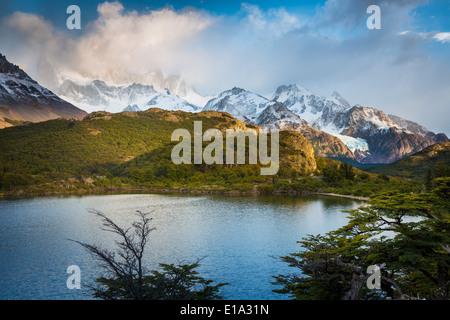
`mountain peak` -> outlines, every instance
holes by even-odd
[[[15,78],[22,79],[34,82],[20,67],[8,61],[6,57],[0,53],[0,74],[4,74],[15,77]]]
[[[195,113],[200,111],[200,107],[196,106],[181,98],[177,95],[171,95],[169,89],[164,89],[163,91],[155,95],[151,100],[147,102],[146,106],[153,108],[160,108],[166,110],[172,110],[170,111],[181,110],[187,112]]]
[[[123,112],[128,111],[134,112],[138,112],[143,111],[135,104],[133,105],[128,105],[125,109],[124,107]]]
[[[274,95],[274,100],[278,99],[276,98],[284,94],[288,95],[297,94],[302,94],[307,95],[312,93],[307,89],[297,84],[290,84],[288,85],[283,85],[278,87]]]
[[[0,128],[5,127],[3,119],[7,118],[11,120],[26,121],[36,122],[59,118],[81,118],[86,116],[86,112],[82,111],[66,101],[61,99],[49,90],[43,87],[30,77],[19,67],[9,62],[4,55],[0,54]]]
[[[243,88],[234,87],[234,88],[230,90],[230,93],[234,95],[237,95],[242,93],[246,91],[247,90],[241,89]]]
[[[341,95],[341,94],[336,91],[333,91],[331,95],[332,100],[333,99],[339,104],[346,107],[351,107],[350,103],[344,98]]]

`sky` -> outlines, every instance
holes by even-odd
[[[166,75],[179,75],[201,95],[216,95],[235,86],[270,97],[279,85],[298,84],[322,96],[329,96],[336,90],[351,103],[379,109],[419,123],[435,132],[443,132],[450,136],[450,17],[450,0],[389,0],[257,1],[212,1],[206,0],[184,1],[137,0],[131,1],[97,1],[77,0],[63,1],[0,0],[0,52],[42,84],[53,90],[65,79],[84,81],[99,79],[112,83],[121,84],[134,82],[147,83],[153,71],[160,70]],[[65,24],[70,15],[65,11],[69,5],[79,5],[81,12],[81,30],[69,30]],[[370,4],[380,7],[381,29],[369,29],[366,23],[373,13],[366,13]]]

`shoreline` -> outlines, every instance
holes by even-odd
[[[28,193],[24,192],[14,193],[4,193],[0,194],[0,199],[11,198],[43,197],[48,196],[63,196],[78,195],[101,194],[107,193],[110,194],[118,194],[130,192],[163,193],[203,194],[232,195],[253,195],[257,196],[262,195],[291,195],[289,196],[298,195],[316,195],[323,196],[338,197],[364,201],[370,201],[369,197],[322,192],[305,191],[301,192],[288,190],[269,192],[265,192],[254,190],[245,191],[233,190],[203,190],[193,189],[195,190],[181,189],[139,188],[126,188],[122,189],[113,189],[82,190],[63,192],[62,191],[56,192],[44,192]]]
[[[370,199],[369,197],[357,196],[351,195],[347,195],[332,193],[327,193],[319,192],[314,194],[321,195],[337,197],[342,197],[347,198],[364,201],[369,201]]]

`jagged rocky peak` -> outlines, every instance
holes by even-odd
[[[247,91],[241,88],[235,87],[234,88],[230,90],[231,94],[236,95],[240,94],[244,92],[245,92]]]
[[[221,112],[227,112],[241,121],[248,122],[255,124],[258,117],[268,106],[276,103],[258,94],[235,87],[220,94],[215,98],[211,99],[205,106],[204,110],[211,110]]]
[[[224,91],[221,93],[215,98],[211,99],[208,103],[213,101],[213,100],[217,101],[217,100],[225,98],[229,96],[237,96],[243,93],[249,93],[249,92],[241,88],[236,87],[232,88],[232,89]]]
[[[58,89],[58,94],[65,99],[74,104],[90,112],[101,110],[113,112],[121,112],[125,106],[135,104],[141,107],[147,104],[151,99],[160,94],[167,96],[177,96],[194,106],[202,108],[211,97],[204,97],[198,94],[194,89],[187,87],[184,81],[178,76],[171,76],[165,77],[161,72],[156,72],[151,74],[147,80],[142,82],[123,83],[107,82],[99,79],[95,80],[90,80],[78,83],[71,80],[66,80],[62,82]]]
[[[332,100],[333,99],[339,104],[346,107],[350,108],[351,106],[349,102],[344,98],[343,98],[341,94],[336,91],[333,91],[331,95]]]
[[[36,82],[30,78],[20,67],[8,61],[6,57],[0,53],[0,73],[3,74],[15,77],[16,78],[26,80],[33,82]]]
[[[281,101],[279,100],[286,99],[286,96],[287,97],[295,95],[296,96],[306,95],[310,95],[313,93],[312,92],[305,88],[296,84],[288,84],[290,85],[285,85],[279,86],[273,95],[272,100]]]
[[[0,54],[0,119],[7,118],[12,120],[36,122],[59,118],[81,118],[86,116],[86,112],[77,108],[73,105],[61,99],[52,92],[40,85],[30,77],[19,67],[8,61],[4,55]],[[0,128],[6,125],[0,123]]]
[[[138,112],[143,111],[135,104],[133,105],[129,105],[125,108],[123,109],[124,113],[125,111]]]

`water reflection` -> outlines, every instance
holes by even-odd
[[[100,274],[94,262],[81,247],[66,239],[73,239],[113,248],[114,236],[100,231],[99,219],[87,211],[90,207],[105,213],[119,224],[125,226],[131,224],[135,218],[135,211],[152,212],[152,222],[156,229],[151,235],[146,261],[149,267],[156,268],[159,263],[193,262],[198,258],[204,257],[199,270],[204,277],[213,279],[218,282],[229,282],[222,292],[227,299],[282,299],[287,298],[272,292],[271,276],[292,271],[284,263],[270,257],[284,255],[299,250],[297,241],[308,234],[324,233],[342,226],[346,221],[347,214],[341,211],[359,206],[361,202],[349,199],[313,196],[251,196],[160,194],[127,194],[113,195],[100,195],[9,199],[0,201],[0,271],[1,299],[87,299],[91,297],[84,291],[71,291],[66,288],[67,267],[74,264],[80,266],[82,273],[82,284],[91,282]]]

